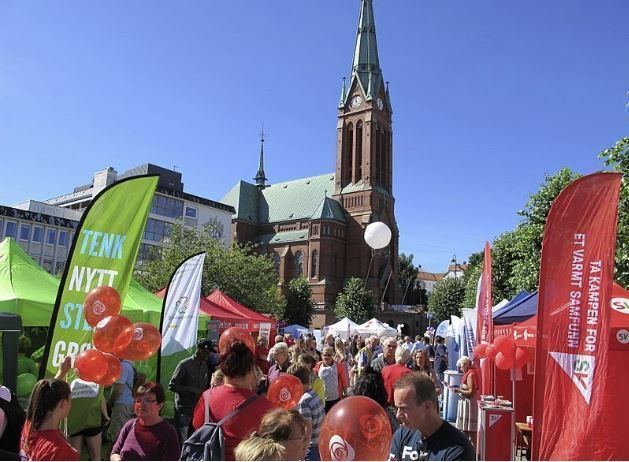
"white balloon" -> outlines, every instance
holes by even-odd
[[[391,230],[385,223],[381,222],[373,222],[366,227],[364,235],[364,239],[369,246],[374,249],[380,249],[386,247],[389,243],[391,239]]]

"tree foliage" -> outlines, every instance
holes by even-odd
[[[144,263],[136,272],[136,277],[139,282],[151,291],[159,290],[167,285],[171,276],[179,264],[187,258],[200,252],[206,252],[202,281],[202,293],[207,294],[217,287],[242,304],[258,312],[272,315],[279,319],[283,317],[286,305],[286,301],[277,290],[278,276],[274,270],[273,261],[269,256],[257,254],[251,246],[237,244],[226,250],[215,237],[216,233],[212,225],[196,228],[185,227],[179,222],[173,225],[168,246],[160,249],[158,259]]]
[[[436,284],[428,302],[428,307],[429,311],[433,312],[437,323],[447,319],[449,320],[451,315],[461,316],[465,298],[465,284],[462,278],[444,278]]]
[[[629,287],[629,181],[627,177],[629,173],[629,137],[624,137],[616,143],[613,147],[603,150],[599,155],[605,165],[613,170],[624,174],[621,185],[617,231],[616,253],[615,260],[615,280],[625,287]]]
[[[373,295],[371,291],[366,288],[363,281],[358,278],[350,278],[345,285],[343,289],[339,294],[336,301],[335,313],[338,318],[342,318],[347,317],[353,321],[360,324],[372,318],[375,310]]]
[[[303,276],[290,280],[288,288],[286,310],[283,319],[289,324],[298,324],[304,326],[309,326],[312,319],[314,308],[311,298],[312,291],[308,282]]]
[[[424,290],[419,286],[417,276],[417,269],[413,263],[414,254],[409,254],[408,256],[403,253],[401,253],[399,257],[399,264],[398,283],[403,297],[402,304],[415,305],[420,302],[420,290]]]
[[[476,305],[477,287],[478,283],[482,270],[482,264],[476,264],[474,265],[470,265],[466,270],[463,277],[463,281],[465,285],[465,292],[464,305],[465,307],[474,308]]]

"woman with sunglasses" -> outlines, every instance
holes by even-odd
[[[135,395],[134,408],[137,418],[129,420],[123,427],[112,449],[110,459],[111,461],[128,460],[179,460],[180,450],[177,432],[171,424],[163,420],[160,414],[165,401],[164,391],[160,384],[153,382],[148,382],[138,388]]]

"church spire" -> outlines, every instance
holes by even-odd
[[[254,179],[258,188],[263,189],[266,187],[266,183],[267,179],[264,172],[264,131],[263,126],[260,135],[260,148],[259,167],[256,175]]]
[[[352,68],[352,82],[358,78],[366,95],[366,99],[368,100],[376,96],[382,84],[383,77],[379,64],[374,16],[372,0],[361,0],[361,7]]]

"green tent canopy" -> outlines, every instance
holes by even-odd
[[[19,244],[11,238],[7,238],[0,243],[0,311],[21,315],[23,326],[49,326],[60,280],[46,271],[28,256]],[[133,322],[144,321],[159,326],[162,300],[155,296],[134,280],[132,280],[123,303],[122,314],[128,317]]]

